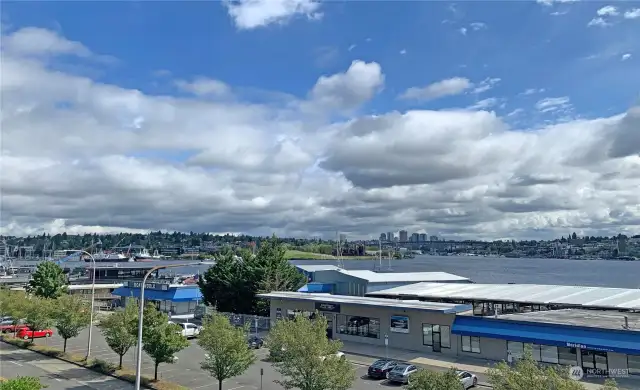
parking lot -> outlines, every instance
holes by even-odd
[[[158,378],[176,383],[191,389],[217,388],[217,381],[199,367],[204,358],[204,351],[197,345],[196,340],[190,340],[190,346],[178,353],[176,364],[160,364]],[[264,361],[269,351],[264,348],[256,351],[257,362],[242,375],[227,381],[223,384],[224,390],[283,390],[283,387],[273,382],[280,377],[269,362]],[[117,363],[118,357],[107,345],[98,328],[94,327],[91,356],[97,358]],[[372,386],[389,387],[401,387],[397,385],[389,384],[382,380],[371,380],[366,378],[367,365],[354,364],[356,371],[356,379],[352,387],[353,390],[372,390]],[[86,329],[76,338],[68,340],[67,352],[82,355],[86,354],[88,335],[88,330]],[[53,346],[62,349],[63,340],[56,334],[48,339],[37,339],[36,344]],[[153,373],[153,362],[148,356],[143,355],[142,366],[143,374],[152,377]],[[124,356],[123,365],[131,369],[135,367],[134,347]]]

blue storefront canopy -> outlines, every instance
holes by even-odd
[[[202,295],[198,286],[182,288],[171,288],[167,291],[149,289],[145,289],[145,300],[171,301],[175,302],[198,301],[202,300]],[[134,297],[139,298],[141,289],[125,287],[120,287],[113,291],[114,295],[126,297]]]
[[[461,335],[483,337],[537,344],[579,348],[597,351],[615,352],[640,355],[640,332],[627,330],[599,329],[556,324],[503,320],[490,318],[459,316],[455,319],[452,329],[452,333]]]
[[[333,290],[333,284],[320,283],[309,283],[297,290],[298,292],[319,293],[331,293]]]

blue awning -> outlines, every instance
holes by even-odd
[[[145,300],[168,301],[176,302],[195,301],[202,300],[202,295],[198,286],[191,287],[171,288],[167,291],[154,290],[150,289],[145,289]],[[112,294],[125,297],[134,297],[139,298],[140,294],[140,289],[134,289],[127,287],[120,287],[115,289]]]
[[[333,284],[321,283],[309,283],[297,290],[298,292],[317,293],[331,293],[333,290]]]
[[[452,333],[461,335],[483,337],[528,343],[566,347],[573,347],[597,351],[616,352],[636,355],[640,354],[640,332],[636,331],[598,329],[555,324],[502,320],[498,319],[466,316],[457,316],[453,324]]]

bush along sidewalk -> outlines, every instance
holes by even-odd
[[[99,359],[90,359],[86,362],[85,357],[76,354],[66,353],[59,349],[47,346],[33,344],[29,341],[15,338],[10,336],[2,335],[0,338],[2,341],[20,348],[27,349],[47,356],[65,361],[100,373],[106,375],[132,383],[135,383],[135,371],[125,368],[118,370],[116,364]],[[158,390],[188,390],[188,388],[174,383],[161,380],[155,381],[151,378],[142,375],[141,382],[142,386],[146,388]]]

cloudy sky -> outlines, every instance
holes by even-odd
[[[2,5],[1,226],[3,234],[172,230],[332,237],[339,230],[354,238],[377,237],[380,232],[404,229],[455,238],[551,238],[574,232],[591,235],[640,234],[640,2],[601,3],[551,0],[524,2],[316,2],[312,0],[249,0],[232,2],[13,2]]]

